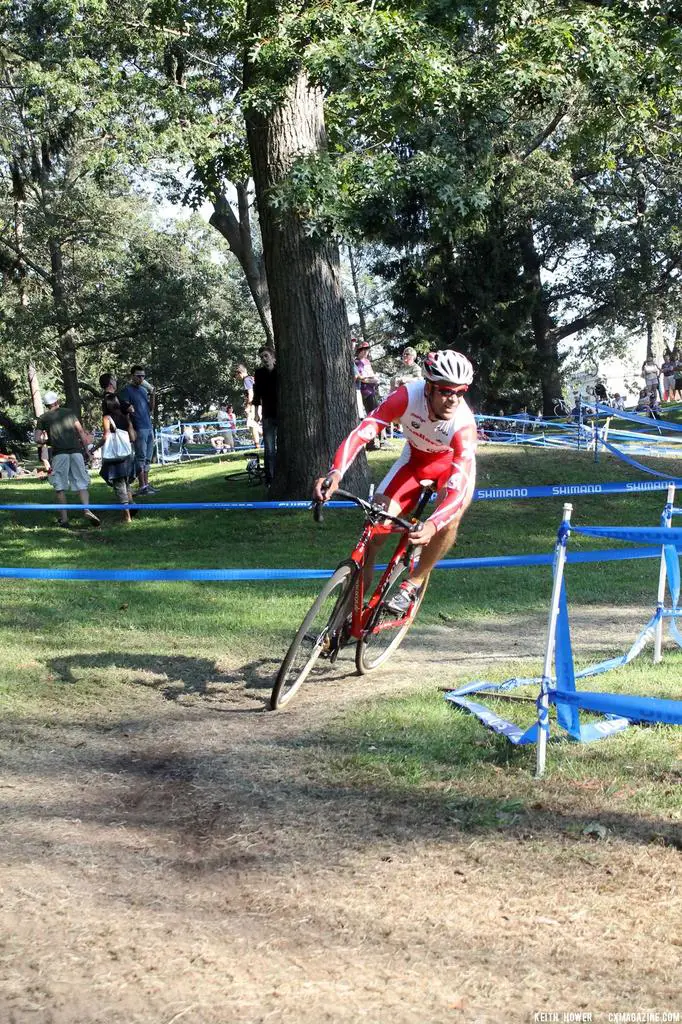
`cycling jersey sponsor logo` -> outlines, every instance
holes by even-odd
[[[367,425],[359,430],[358,436],[361,440],[366,442],[372,440],[376,435],[376,428],[372,425]]]

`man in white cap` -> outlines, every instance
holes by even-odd
[[[47,443],[50,447],[51,470],[48,478],[54,489],[57,502],[66,505],[66,490],[76,490],[84,507],[84,517],[94,525],[99,526],[101,521],[89,508],[89,477],[83,454],[83,448],[92,442],[92,436],[86,433],[74,412],[67,408],[61,408],[59,396],[54,391],[48,391],[42,396],[46,411],[37,420],[34,437],[37,444]],[[65,529],[69,526],[67,513],[65,508],[59,515],[59,525]]]

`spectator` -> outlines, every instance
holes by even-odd
[[[121,391],[119,397],[122,410],[126,409],[125,403],[132,405],[132,423],[135,433],[135,450],[138,486],[138,495],[155,494],[157,490],[149,484],[148,475],[153,454],[154,438],[152,418],[153,397],[150,401],[149,387],[145,387],[145,368],[139,365],[131,367],[130,381]]]
[[[637,405],[635,411],[637,413],[648,416],[650,415],[651,399],[651,392],[646,388],[640,389]]]
[[[671,352],[667,351],[661,368],[661,372],[663,379],[663,401],[672,401],[675,393],[675,364]]]
[[[236,432],[237,424],[236,414],[235,413],[232,405],[230,404],[226,406],[227,420],[227,424],[229,429],[234,433]]]
[[[355,357],[356,385],[359,389],[365,415],[369,415],[378,405],[378,384],[368,355],[370,347],[366,341],[359,341],[356,346]]]
[[[190,444],[194,444],[194,431],[192,425],[186,422],[182,427],[182,433],[185,443]]]
[[[359,396],[358,406],[361,418],[370,415],[379,403],[378,388],[378,383],[368,356],[370,345],[364,341],[359,341],[356,346],[354,365],[356,385]],[[367,450],[375,450],[381,447],[382,431],[376,438],[367,445]]]
[[[49,391],[44,394],[43,399],[46,410],[37,420],[34,437],[37,444],[48,443],[50,451],[50,473],[48,478],[55,491],[55,496],[58,503],[66,505],[66,490],[77,490],[84,509],[84,518],[98,527],[101,521],[89,508],[89,477],[82,452],[93,440],[91,435],[87,434],[73,411],[67,408],[60,408],[60,398],[55,392]],[[67,511],[63,510],[59,516],[59,525],[65,529],[69,526]]]
[[[514,418],[519,424],[519,429],[521,433],[526,433],[527,430],[532,418],[528,412],[526,406],[522,406],[520,413],[515,414]]]
[[[260,432],[256,415],[256,409],[253,399],[254,379],[243,364],[239,364],[236,369],[236,376],[241,380],[244,392],[244,409],[246,417],[246,427],[251,431],[254,447],[259,447],[260,441]]]
[[[4,474],[8,479],[12,479],[18,475],[24,475],[25,471],[18,461],[15,455],[0,451],[0,479]]]
[[[235,445],[234,437],[231,427],[231,419],[228,410],[227,404],[224,402],[220,404],[217,414],[218,428],[218,436],[222,439],[224,443],[222,447],[225,448],[234,449]]]
[[[104,446],[112,433],[123,431],[128,435],[131,446],[131,454],[124,458],[114,461],[108,460],[103,456],[100,474],[107,484],[113,488],[117,500],[121,505],[133,504],[133,497],[130,485],[135,478],[135,460],[134,453],[135,432],[132,423],[132,414],[130,406],[124,414],[119,398],[115,393],[108,392],[103,396],[102,408],[103,416],[102,423]],[[137,512],[127,508],[122,511],[122,520],[127,523],[131,523],[131,516]]]
[[[608,404],[609,398],[604,382],[598,379],[594,386],[594,392],[595,398],[599,403]]]
[[[103,401],[107,395],[116,394],[118,383],[116,375],[112,373],[104,373],[99,378],[99,383],[102,390],[102,397]],[[119,398],[120,408],[124,415],[128,415],[128,413],[132,411],[132,407],[131,403],[124,400],[123,401]]]
[[[393,387],[394,389],[410,381],[418,379],[422,379],[422,369],[416,361],[417,353],[413,347],[408,346],[403,351],[401,355],[401,365],[397,371],[393,381]]]
[[[625,398],[616,392],[613,397],[612,407],[617,410],[622,411],[625,409]]]
[[[272,484],[275,472],[277,443],[277,400],[278,383],[275,352],[270,348],[265,346],[258,351],[262,365],[255,371],[253,397],[254,405],[257,410],[260,406],[260,416],[263,434],[265,482],[268,487]]]
[[[137,495],[155,495],[157,488],[150,484],[150,468],[154,451],[154,427],[152,423],[153,399],[150,392],[151,385],[144,385],[144,367],[131,367],[130,380],[118,395],[124,415],[130,413],[135,434],[135,461],[137,473]],[[128,406],[132,407],[129,411]]]
[[[649,407],[649,413],[652,418],[657,419],[661,418],[659,396],[657,390],[652,390],[649,394],[649,398],[650,402]]]
[[[232,449],[229,449],[225,440],[221,433],[217,433],[210,438],[210,443],[212,447],[218,454],[222,454]]]
[[[645,386],[648,391],[654,390],[658,391],[659,387],[659,381],[660,369],[654,360],[652,352],[648,352],[646,361],[643,364],[641,374],[645,382]]]
[[[675,393],[672,397],[678,402],[682,397],[682,355],[677,345],[673,350],[673,361],[675,365]]]

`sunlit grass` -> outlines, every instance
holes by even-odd
[[[226,672],[266,657],[275,666],[319,588],[319,581],[226,583],[100,582],[3,580],[3,628],[0,634],[0,689],[12,712],[20,716],[96,712],[102,702],[117,702],[128,711],[149,698],[143,688],[128,685],[132,669],[149,671],[150,686],[169,685],[193,663],[209,675],[217,664]],[[330,511],[321,527],[314,525],[308,511],[142,512],[129,528],[119,522],[116,513],[104,513],[101,530],[88,529],[74,512],[72,532],[57,530],[53,513],[2,513],[3,564],[9,566],[108,568],[332,567],[348,553],[360,530],[361,516],[356,511]],[[385,702],[356,714],[330,742],[336,771],[359,778],[381,776],[388,785],[418,784],[489,774],[491,765],[529,765],[530,754],[513,750],[483,730],[475,721],[450,709],[433,688],[419,696]],[[420,616],[422,624],[475,623],[508,614],[520,617],[548,609],[552,571],[542,568],[436,571]],[[564,500],[476,502],[464,518],[456,557],[551,552]],[[486,447],[480,454],[479,484],[487,487],[632,479],[632,471],[608,457],[595,464],[592,454]],[[649,766],[637,785],[656,788],[654,774],[673,761],[679,748],[677,729],[637,729],[590,748],[553,744],[550,749],[551,771],[567,777],[625,761]],[[567,584],[571,606],[598,604],[654,606],[658,565],[656,559],[568,567]],[[212,461],[156,469],[159,502],[264,499],[263,490],[238,480],[225,481],[224,474],[245,464]],[[665,497],[663,491],[573,498],[575,523],[657,524]],[[626,670],[609,675],[607,688],[660,696],[679,696],[676,654],[653,671],[646,655]],[[51,501],[50,486],[25,480],[0,487],[2,501]],[[509,663],[498,663],[488,678],[502,680],[511,674],[539,672],[539,667],[510,654]],[[379,480],[397,452],[370,456],[375,479]],[[93,481],[92,501],[108,502],[111,493],[100,481]],[[570,545],[575,550],[599,547],[596,541],[574,537]],[[626,649],[633,638],[624,636],[620,649],[605,643],[604,657]],[[532,707],[516,706],[521,721],[532,718]],[[156,681],[155,658],[171,681]],[[675,462],[656,462],[657,468],[677,473]],[[656,806],[667,807],[667,796],[658,794]]]

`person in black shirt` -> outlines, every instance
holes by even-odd
[[[277,377],[276,360],[274,351],[266,346],[258,350],[262,365],[254,372],[254,395],[253,402],[257,410],[260,406],[260,415],[263,431],[265,480],[267,486],[271,486],[275,473],[277,438]]]
[[[118,396],[105,390],[102,405],[103,445],[112,431],[121,430],[127,433],[130,440],[131,454],[124,458],[108,462],[103,459],[100,475],[114,491],[117,502],[123,505],[133,505],[133,497],[130,485],[134,481],[136,473],[134,450],[135,432],[132,423],[132,406],[127,402],[125,413]],[[131,516],[137,512],[126,507],[122,512],[122,520],[127,523],[131,523]]]

